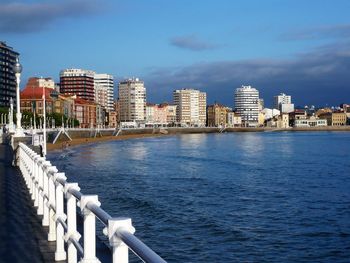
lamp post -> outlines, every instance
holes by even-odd
[[[20,86],[20,78],[22,70],[22,67],[20,63],[19,64],[19,59],[17,56],[16,61],[16,63],[13,69],[16,77],[16,81],[17,85],[16,90],[16,99],[17,113],[16,111],[17,122],[15,134],[14,136],[17,137],[24,137],[25,135],[22,127],[21,126],[21,118],[22,116],[20,110],[20,90],[19,92]]]

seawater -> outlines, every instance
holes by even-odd
[[[47,156],[60,170],[65,172],[70,182],[78,181],[84,194],[98,194],[103,208],[113,216],[126,216],[132,218],[137,236],[169,262],[350,262],[350,132],[265,132],[252,133],[197,134],[115,141],[69,148],[61,152],[52,152]]]

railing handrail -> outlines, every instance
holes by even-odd
[[[68,183],[64,173],[59,173],[56,167],[46,160],[46,158],[41,157],[24,144],[19,142],[19,166],[34,201],[34,204],[38,206],[38,214],[43,214],[43,225],[49,225],[49,242],[50,237],[56,239],[56,251],[55,256],[56,260],[65,260],[65,253],[64,246],[60,238],[64,239],[68,244],[68,262],[76,262],[78,252],[80,256],[89,257],[89,260],[95,261],[95,217],[99,219],[105,227],[104,234],[108,236],[109,242],[113,249],[113,262],[128,262],[128,257],[127,252],[128,248],[143,261],[148,263],[162,263],[167,262],[140,240],[133,234],[135,230],[132,226],[130,218],[114,218],[101,208],[97,196],[87,195],[82,194],[77,183]],[[86,254],[84,254],[85,249],[79,243],[80,235],[76,230],[76,201],[79,201],[79,205],[84,217],[84,247],[87,246]],[[63,197],[67,199],[67,216],[63,213],[64,209]],[[52,224],[55,224],[56,234],[52,230]],[[126,250],[122,247],[125,243]],[[57,192],[53,196],[53,191]],[[49,212],[52,217],[49,217]]]

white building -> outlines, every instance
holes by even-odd
[[[144,86],[144,82],[137,78],[135,79],[128,79],[119,83],[118,96],[119,96],[120,122],[133,122],[135,121],[139,123],[144,123],[146,119],[146,90]]]
[[[95,97],[95,101],[103,107],[109,112],[114,110],[113,102],[114,100],[114,79],[112,75],[104,74],[95,74],[94,77]]]
[[[294,126],[295,127],[314,127],[327,126],[327,120],[325,119],[321,119],[314,117],[316,116],[312,116],[309,118],[299,119],[295,119]]]
[[[44,78],[40,77],[42,78],[38,78],[38,86],[41,87],[53,89],[55,89],[55,83],[53,79],[51,78]]]
[[[180,90],[175,90],[173,94],[174,98],[174,103],[177,107],[176,108],[176,117],[177,121],[183,125],[192,126],[205,126],[206,122],[206,93],[198,90],[190,89],[184,89]]]
[[[236,113],[241,116],[242,122],[245,126],[255,127],[258,126],[259,110],[259,92],[257,89],[253,88],[250,86],[242,86],[241,88],[237,88],[235,92],[234,98],[235,110]]]
[[[279,116],[282,113],[279,110],[275,109],[264,108],[262,111],[262,112],[264,115],[264,119],[267,120],[271,119],[271,118]]]
[[[227,115],[227,123],[228,127],[241,127],[242,123],[242,121],[241,117],[236,114],[233,112],[228,112]]]
[[[283,113],[289,113],[294,111],[294,105],[292,102],[291,96],[283,93],[278,94],[280,95],[274,96],[274,108],[279,110]]]

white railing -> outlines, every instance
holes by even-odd
[[[42,226],[49,226],[48,237],[48,241],[56,241],[55,261],[59,261],[68,259],[69,263],[80,261],[81,262],[100,262],[96,257],[96,217],[105,225],[103,232],[108,238],[112,251],[113,263],[128,263],[128,251],[129,249],[144,262],[167,262],[158,255],[141,241],[133,235],[135,231],[130,218],[112,217],[101,208],[97,195],[83,195],[80,191],[78,183],[69,183],[64,173],[58,172],[57,168],[44,158],[40,156],[23,143],[19,143],[17,157],[19,161],[19,167],[37,211],[37,215],[42,215]],[[77,229],[77,206],[81,210],[83,217],[83,245],[80,244],[79,240],[81,236]],[[66,200],[66,210],[64,207],[64,197]],[[65,243],[67,243],[67,252],[65,249]]]

